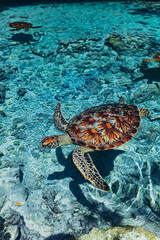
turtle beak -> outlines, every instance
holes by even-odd
[[[40,147],[44,147],[43,141],[40,143]]]

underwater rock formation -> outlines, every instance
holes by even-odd
[[[78,240],[107,240],[126,240],[124,239],[131,240],[160,240],[154,234],[148,231],[141,227],[130,226],[126,226],[122,227],[117,227],[109,228],[107,231],[98,229],[94,227],[90,233],[80,237]]]
[[[147,85],[145,84],[140,87],[133,93],[133,97],[132,100],[140,103],[146,101],[144,100],[154,99],[158,98],[160,95],[160,83],[155,83],[153,84],[147,84]]]
[[[5,99],[6,89],[4,85],[0,84],[0,104],[4,103]]]
[[[7,79],[6,78],[6,74],[4,70],[0,68],[0,81]]]
[[[27,92],[26,88],[20,88],[19,90],[18,88],[17,94],[19,97],[23,97]]]

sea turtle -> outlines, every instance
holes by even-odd
[[[26,29],[24,30],[29,31],[29,28],[40,28],[43,26],[37,26],[33,27],[31,23],[25,22],[11,22],[13,23],[9,23],[9,27],[13,28],[15,28],[10,31],[13,31],[22,29]]]
[[[54,122],[56,129],[64,133],[65,134],[50,136],[44,138],[41,143],[41,147],[48,148],[56,148],[60,146],[69,144],[73,144],[80,145],[73,152],[73,161],[84,177],[96,186],[101,189],[105,191],[109,191],[110,189],[108,184],[104,180],[96,168],[88,152],[96,150],[103,150],[112,149],[118,147],[132,139],[134,134],[137,133],[140,123],[141,119],[149,115],[149,110],[142,108],[138,109],[138,107],[134,105],[125,104],[123,96],[119,98],[119,103],[104,104],[102,105],[92,107],[82,112],[67,122],[63,115],[61,111],[61,103],[59,102],[55,108],[54,117]]]
[[[144,59],[143,61],[144,63],[153,62],[158,62],[158,63],[160,67],[160,53],[155,54],[154,57],[153,55],[151,59]]]

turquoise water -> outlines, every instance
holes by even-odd
[[[106,230],[110,227],[127,225],[142,226],[160,237],[160,114],[160,69],[159,62],[154,56],[160,53],[160,28],[159,24],[160,8],[160,2],[128,2],[93,1],[87,2],[53,3],[13,6],[0,6],[0,134],[0,227],[0,233],[3,239],[73,239],[87,233],[94,227]],[[46,150],[40,147],[40,143],[43,138],[50,135],[59,134],[53,123],[53,115],[56,104],[61,100],[63,115],[68,120],[85,109],[97,105],[118,102],[120,96],[124,96],[127,103],[150,109],[150,115],[142,120],[139,130],[132,140],[118,148],[102,152],[95,152],[91,153],[94,163],[103,177],[109,184],[112,190],[108,193],[100,190],[84,179],[73,163],[72,158],[73,145],[64,146],[55,150]],[[8,23],[25,22],[31,23],[32,27],[19,29],[11,28]],[[42,28],[33,28],[40,25]]]

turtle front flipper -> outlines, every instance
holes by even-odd
[[[109,185],[107,184],[99,173],[94,164],[91,157],[90,156],[87,152],[90,150],[83,147],[79,147],[75,149],[73,153],[73,160],[74,164],[75,164],[82,174],[82,175],[92,183],[99,188],[105,191],[110,191]]]
[[[61,110],[61,103],[59,102],[56,107],[55,110],[54,114],[54,118],[53,118],[56,129],[62,132],[65,132],[67,127],[68,123],[64,117]]]

